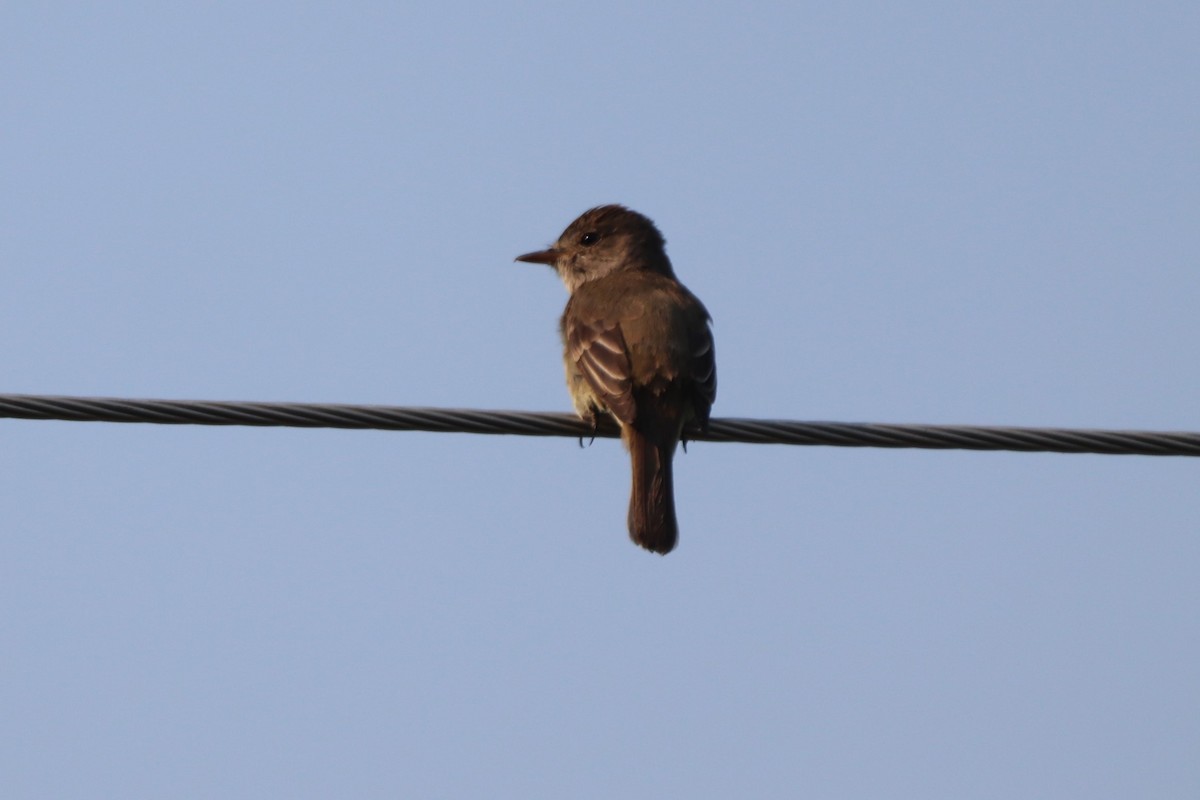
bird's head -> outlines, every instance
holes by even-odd
[[[675,277],[665,251],[665,241],[653,222],[642,214],[619,205],[606,205],[587,210],[567,227],[551,248],[517,256],[516,261],[547,264],[554,267],[571,293],[582,284],[620,271],[643,270]]]

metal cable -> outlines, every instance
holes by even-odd
[[[572,414],[335,404],[160,400],[26,395],[0,395],[0,417],[25,419],[138,423],[263,426],[395,430],[538,436],[590,437],[594,431]],[[688,432],[687,439],[699,441],[856,447],[985,450],[1171,456],[1200,456],[1200,433],[936,425],[809,422],[725,418],[712,420],[708,432]],[[617,426],[605,417],[594,434],[598,437],[617,437]]]

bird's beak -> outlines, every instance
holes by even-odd
[[[531,263],[537,263],[551,265],[556,263],[559,253],[556,249],[552,248],[546,250],[527,253],[516,257],[515,261]]]

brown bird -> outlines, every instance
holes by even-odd
[[[678,536],[673,494],[672,461],[676,446],[689,426],[706,429],[716,392],[715,362],[709,315],[702,303],[677,280],[665,250],[665,241],[651,219],[619,205],[605,205],[587,211],[570,224],[551,248],[518,256],[518,261],[553,265],[571,294],[560,322],[567,383],[578,416],[595,426],[598,413],[608,413],[618,422],[632,461],[632,488],[628,518],[629,535],[636,544],[661,555],[673,550]]]

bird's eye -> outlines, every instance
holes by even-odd
[[[592,246],[600,237],[594,232],[588,232],[581,237],[580,242],[585,246]]]

